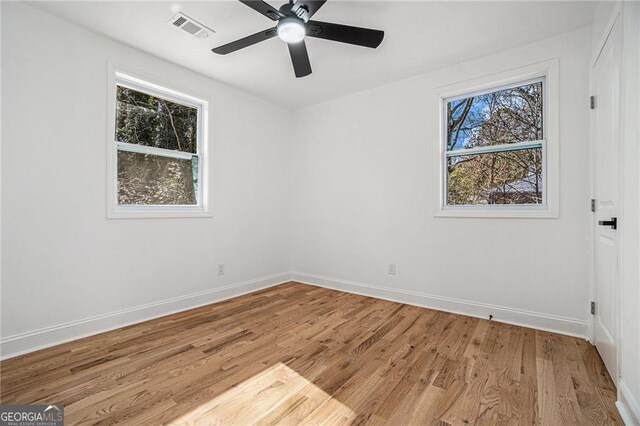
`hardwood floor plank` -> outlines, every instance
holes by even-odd
[[[537,380],[538,390],[539,419],[541,424],[562,424],[559,412],[557,390],[556,382],[554,376],[552,360],[539,357],[537,359],[537,366],[538,376]]]
[[[470,424],[622,424],[614,405],[617,392],[594,347],[580,339],[325,289],[292,282],[226,301],[167,316],[10,359],[0,363],[0,403],[39,403],[64,404],[66,424],[257,424],[261,425],[340,424],[402,425],[419,424],[447,425]]]

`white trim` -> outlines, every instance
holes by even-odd
[[[176,218],[211,217],[210,208],[210,201],[212,197],[209,179],[210,175],[209,140],[209,131],[212,121],[209,111],[209,104],[207,100],[186,94],[189,90],[179,91],[166,88],[177,86],[172,83],[168,84],[161,82],[158,78],[108,61],[107,112],[107,219],[140,218]],[[198,157],[198,195],[197,205],[180,206],[164,206],[121,205],[117,204],[117,156],[118,148],[125,147],[127,151],[139,152],[125,143],[115,140],[116,89],[117,85],[128,87],[137,90],[177,103],[198,109],[198,124],[197,153],[193,154],[148,147],[137,149],[144,150],[149,148],[160,151],[152,154],[183,158],[178,155],[188,155]]]
[[[547,209],[547,206],[542,205],[524,204],[519,205],[492,205],[490,210],[481,206],[452,206],[444,207],[439,211],[434,213],[434,217],[438,217],[447,218],[445,217],[460,218],[468,217],[475,218],[500,218],[507,219],[511,218],[515,219],[520,218],[557,218],[557,215]]]
[[[559,60],[555,58],[546,61],[449,85],[436,89],[440,103],[439,109],[440,113],[438,143],[434,143],[433,155],[435,159],[434,169],[436,174],[434,181],[437,182],[434,217],[525,218],[559,218],[559,190],[560,186],[559,159]],[[445,132],[446,102],[457,97],[478,93],[484,93],[527,83],[533,81],[543,81],[544,89],[543,102],[545,139],[542,145],[543,157],[544,205],[472,206],[447,206],[445,202],[446,192],[446,137]]]
[[[557,333],[587,339],[588,321],[549,314],[518,309],[447,297],[368,284],[299,272],[293,272],[290,280],[302,283],[401,303],[474,317],[488,319],[489,315],[493,315],[493,320],[509,324]]]
[[[586,339],[588,322],[576,319],[554,315],[417,292],[390,288],[300,272],[286,272],[252,280],[130,308],[6,337],[0,340],[0,359],[5,359],[138,323],[222,301],[292,281],[315,286],[452,313],[486,319],[491,314],[497,322],[563,334]]]
[[[188,95],[141,78],[138,78],[134,75],[130,75],[130,72],[121,72],[115,69],[115,81],[116,85],[124,87],[152,95],[153,96],[189,107],[197,109],[204,103],[206,104],[207,102],[194,96]]]
[[[176,205],[154,206],[122,205],[108,219],[143,219],[166,218],[208,218],[212,217],[211,213],[204,211],[200,206],[192,205]],[[162,206],[162,210],[158,209]]]
[[[618,400],[615,404],[626,426],[640,426],[640,403],[628,388],[625,382],[621,379],[618,383]]]
[[[160,317],[233,298],[290,281],[290,274],[287,272],[259,278],[221,287],[141,305],[66,323],[5,337],[0,340],[0,359],[5,359],[108,331]]]
[[[508,144],[504,144],[487,146],[478,147],[466,149],[462,149],[447,151],[445,153],[446,157],[455,157],[489,153],[512,151],[538,148],[542,148],[545,141],[543,140],[539,140],[535,141],[527,141]]]
[[[493,81],[491,75],[481,79],[473,80],[479,83],[474,83],[470,82],[471,86],[461,85],[459,83],[448,86],[442,87],[443,92],[439,93],[445,102],[450,102],[470,97],[474,97],[495,92],[532,84],[542,82],[546,79],[543,73],[530,73],[525,76],[520,78],[516,76],[498,81]],[[451,90],[447,90],[447,87],[458,86]]]
[[[154,147],[123,142],[116,142],[117,150],[129,152],[144,154],[149,154],[157,156],[161,156],[171,158],[190,160],[194,157],[199,157],[198,153],[191,153]]]

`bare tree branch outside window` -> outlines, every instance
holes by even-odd
[[[132,89],[118,85],[116,93],[116,141],[178,152],[182,154],[187,154],[187,158],[173,158],[169,155],[157,155],[119,150],[118,155],[117,177],[118,181],[118,203],[132,205],[197,205],[198,177],[197,137],[198,121],[198,112],[197,108],[173,102]],[[188,153],[195,154],[190,160]]]
[[[544,139],[543,122],[543,86],[542,81],[522,86],[500,90],[490,93],[451,101],[447,103],[447,151],[456,151],[447,160],[447,205],[526,204],[543,204],[542,147],[500,151],[499,147],[521,142],[540,141]],[[475,148],[496,146],[496,152],[465,155],[463,150]]]

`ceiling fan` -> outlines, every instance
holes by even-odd
[[[276,27],[267,29],[232,42],[212,49],[214,53],[224,55],[261,42],[277,36],[283,41],[287,43],[296,77],[300,78],[311,74],[311,66],[304,38],[307,36],[372,48],[377,48],[383,40],[384,35],[383,31],[311,20],[310,18],[322,7],[326,0],[292,0],[277,9],[261,0],[239,0],[244,4],[277,23]]]

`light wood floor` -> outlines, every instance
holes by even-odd
[[[433,424],[556,424],[622,424],[614,405],[616,391],[593,346],[580,339],[303,285],[291,283],[242,297],[135,325],[1,362],[1,403],[42,403],[65,404],[66,424],[116,423],[141,424],[181,423],[202,424],[381,424],[404,425]]]

